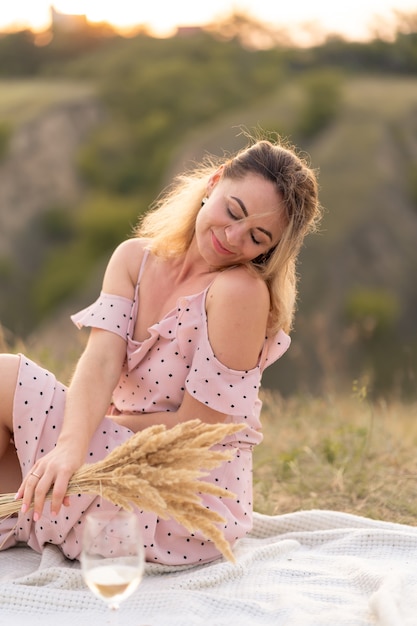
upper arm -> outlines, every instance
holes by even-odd
[[[96,375],[103,379],[116,383],[126,355],[126,340],[116,333],[103,328],[92,326],[87,343],[77,369],[83,368],[84,372],[91,370],[91,377]],[[144,251],[144,245],[143,240],[133,239],[124,242],[115,249],[110,259],[105,272],[102,288],[104,293],[123,297],[129,299],[133,298],[138,274]]]
[[[209,340],[216,358],[229,368],[237,370],[249,370],[256,366],[264,343],[270,306],[269,292],[263,280],[251,274],[244,268],[237,268],[219,275],[209,290],[206,303],[207,311]]]
[[[104,389],[113,389],[119,379],[126,354],[126,343],[121,337],[112,332],[98,328],[93,327],[90,331],[86,346],[78,362],[75,372],[80,373],[87,379],[92,379],[97,381],[97,388]]]

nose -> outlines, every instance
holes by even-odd
[[[244,233],[245,225],[241,222],[235,222],[235,223],[227,225],[224,230],[227,243],[231,245],[231,246],[235,246],[239,244],[242,240]]]

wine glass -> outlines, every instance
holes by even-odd
[[[84,580],[91,591],[106,602],[111,610],[115,610],[119,608],[120,603],[131,595],[137,588],[142,578],[144,567],[144,548],[138,518],[132,513],[127,511],[111,512],[98,511],[87,515],[82,538],[81,567]]]

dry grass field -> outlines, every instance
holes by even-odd
[[[417,405],[393,401],[392,403],[372,403],[366,396],[366,388],[354,388],[350,397],[318,398],[283,398],[265,391],[263,412],[264,442],[255,450],[254,473],[255,495],[255,509],[266,514],[281,514],[298,510],[323,509],[342,511],[376,519],[413,525],[417,525],[417,501],[416,494],[417,472]]]
[[[407,403],[398,400],[374,402],[368,397],[366,387],[354,383],[350,394],[324,397],[294,396],[284,398],[276,392],[262,388],[262,418],[264,441],[254,449],[254,506],[257,511],[268,514],[282,514],[299,510],[324,509],[346,512],[381,520],[417,525],[417,402]],[[55,359],[47,348],[36,345],[29,346],[21,342],[8,342],[0,327],[0,351],[22,352],[52,371],[65,383],[69,381],[76,361],[75,353],[81,354],[82,342],[73,344],[74,354]]]
[[[324,397],[296,396],[286,398],[263,387],[262,394],[263,405],[262,416],[264,440],[254,451],[254,506],[257,511],[268,514],[282,514],[299,510],[324,509],[346,512],[381,520],[417,525],[417,403],[406,403],[399,400],[374,402],[367,397],[367,388],[354,383],[351,394]],[[10,344],[0,331],[0,351],[23,352],[46,367],[53,370],[62,381],[68,382],[76,360],[74,355],[58,359],[52,358],[50,351],[18,342]],[[83,346],[79,345],[74,352],[80,353]]]

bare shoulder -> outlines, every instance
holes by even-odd
[[[214,353],[224,364],[231,368],[240,370],[251,369],[257,364],[260,352],[264,343],[270,307],[270,299],[268,289],[264,281],[252,273],[245,267],[237,267],[220,274],[213,283],[207,295],[207,312],[209,337]]]
[[[110,293],[130,298],[133,296],[139,271],[147,244],[146,240],[139,238],[133,238],[123,241],[114,251],[107,266],[103,282],[103,292]]]
[[[269,312],[270,300],[268,289],[266,283],[259,277],[252,273],[246,268],[242,266],[225,271],[219,274],[211,286],[208,293],[208,306],[217,304],[227,305],[229,302],[233,308],[237,303],[245,309],[249,309],[256,308],[257,311],[261,308]]]

